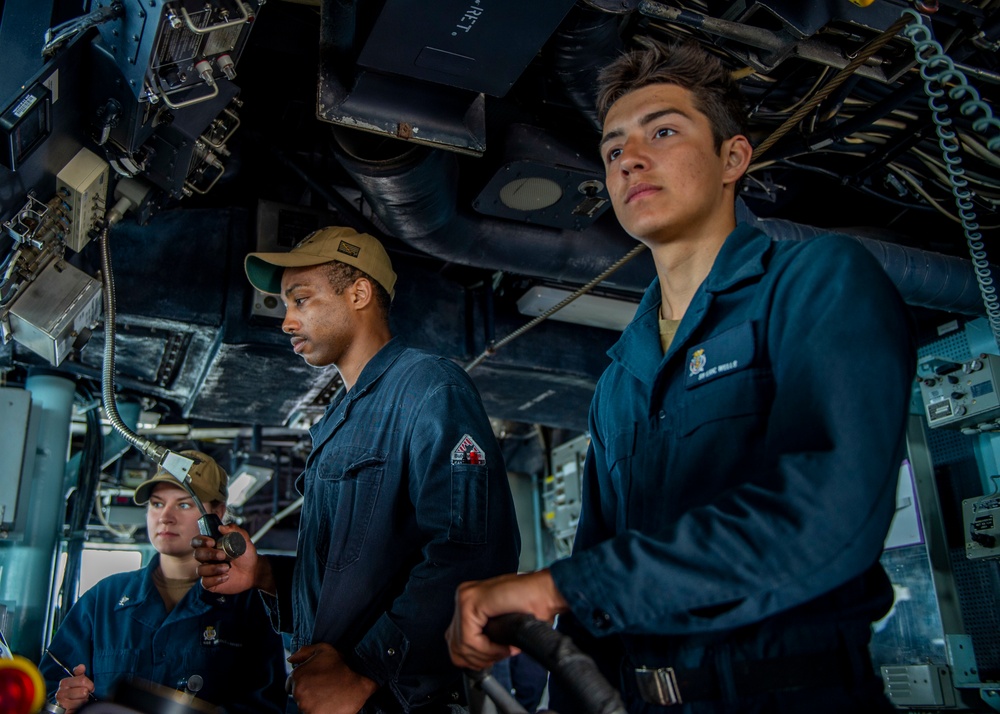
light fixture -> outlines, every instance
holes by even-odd
[[[272,468],[247,463],[242,465],[230,479],[229,483],[227,504],[232,507],[241,507],[259,490],[272,479],[274,472]]]
[[[502,187],[499,193],[500,200],[507,207],[515,210],[526,211],[540,210],[550,207],[561,199],[563,191],[559,184],[547,178],[537,177],[515,178]]]
[[[635,315],[638,303],[625,300],[587,293],[577,298],[553,314],[549,319],[619,331],[623,330]],[[571,291],[544,285],[538,285],[529,289],[517,302],[518,309],[521,314],[532,317],[536,317],[571,295]]]

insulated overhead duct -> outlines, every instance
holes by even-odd
[[[622,51],[624,45],[620,36],[621,15],[595,11],[578,5],[569,14],[550,39],[545,48],[545,53],[555,75],[571,103],[599,135],[602,127],[597,115],[595,103],[596,79],[600,70]]]
[[[332,127],[336,157],[358,184],[369,204],[391,234],[405,241],[415,240],[432,233],[451,223],[455,217],[458,174],[457,158],[453,153],[336,127]]]
[[[737,219],[752,223],[777,240],[808,240],[832,233],[838,233],[856,239],[875,256],[909,305],[969,315],[985,315],[981,293],[970,260],[931,252],[870,237],[865,228],[819,228],[780,219],[763,219],[753,215],[742,201],[737,200]]]

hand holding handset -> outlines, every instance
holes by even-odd
[[[215,548],[225,551],[228,561],[238,558],[246,551],[246,542],[242,534],[236,532],[224,534],[220,532],[219,527],[223,524],[218,514],[207,512],[199,497],[190,486],[190,477],[188,473],[191,467],[195,462],[187,456],[166,450],[159,463],[160,467],[175,477],[183,488],[188,492],[202,515],[198,522],[199,534],[213,538],[215,542]]]
[[[215,547],[225,552],[229,561],[241,556],[246,550],[246,542],[242,534],[235,532],[221,534],[218,527],[222,525],[221,519],[214,513],[206,513],[198,520],[199,534],[211,537],[215,542]]]

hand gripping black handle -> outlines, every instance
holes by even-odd
[[[592,714],[625,714],[625,707],[616,689],[612,687],[600,672],[592,659],[579,650],[570,638],[555,630],[547,623],[538,620],[527,614],[516,613],[490,618],[483,631],[493,642],[518,647],[551,672],[552,676],[563,685],[581,712]]]
[[[227,560],[232,560],[241,556],[246,550],[246,541],[240,533],[236,532],[221,534],[219,528],[223,523],[216,513],[208,513],[198,520],[199,532],[214,539],[216,543],[215,547],[224,551],[227,556]]]

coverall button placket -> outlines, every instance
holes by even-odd
[[[599,609],[595,609],[592,614],[592,621],[595,628],[602,630],[606,630],[610,628],[612,624],[610,615],[606,611]]]

